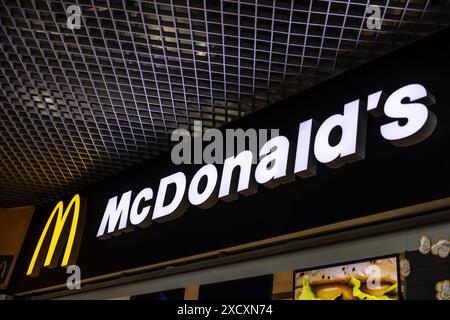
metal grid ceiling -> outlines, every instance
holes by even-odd
[[[343,71],[372,59],[449,24],[449,0],[311,1],[240,1],[230,0],[114,1],[65,1],[1,0],[0,21],[0,207],[43,203],[69,193],[92,182],[167,150],[171,131],[178,127],[191,128],[194,120],[201,119],[207,127],[216,127],[299,91]],[[364,10],[369,4],[380,5],[382,13],[382,30],[367,30]],[[81,30],[71,30],[66,27],[66,8],[73,4],[79,5],[82,12]]]

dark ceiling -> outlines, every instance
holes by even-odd
[[[193,120],[203,120],[206,127],[219,126],[344,71],[449,25],[450,0],[315,1],[186,1],[182,0],[162,1],[35,1],[1,0],[0,14],[0,207],[38,204],[53,200],[168,149],[171,131],[176,128],[192,128]],[[66,8],[74,3],[80,7],[82,15],[81,28],[72,30],[66,27]],[[366,25],[368,4],[380,5],[382,25],[381,30],[369,30]]]

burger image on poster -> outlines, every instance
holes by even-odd
[[[351,264],[296,273],[295,278],[295,300],[334,300],[338,299],[345,300],[398,300],[397,267],[396,258],[383,259]]]

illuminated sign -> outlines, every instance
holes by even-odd
[[[177,118],[176,127],[189,129],[189,154],[185,154],[187,140],[181,131],[178,141],[186,144],[132,166],[80,189],[87,201],[80,201],[88,206],[81,245],[76,263],[83,272],[83,282],[113,279],[120,274],[125,275],[165,268],[178,272],[190,263],[201,259],[207,263],[228,263],[221,257],[250,252],[257,249],[323,235],[342,234],[342,241],[353,237],[355,228],[378,225],[374,230],[381,230],[385,221],[409,224],[421,223],[415,217],[419,215],[426,221],[445,220],[450,201],[450,169],[447,152],[450,129],[450,92],[444,79],[450,78],[450,46],[446,45],[450,36],[449,29],[400,49],[375,61],[363,65],[234,121],[212,131],[213,120],[189,114],[189,126],[182,125],[187,117]],[[61,266],[63,250],[55,270],[43,267],[47,252],[44,242],[41,249],[41,272],[36,279],[26,275],[40,236],[56,203],[37,207],[29,228],[29,235],[24,242],[14,267],[14,277],[7,290],[13,294],[33,295],[44,290],[67,290],[68,275]],[[224,115],[227,120],[248,110],[245,104],[229,109],[238,112]],[[433,281],[429,296],[434,299],[434,284],[449,277],[440,276]],[[313,278],[309,284],[314,292],[319,295],[317,284]],[[73,206],[64,226],[71,228]],[[199,131],[194,130],[196,118],[204,121]],[[154,128],[143,123],[145,134],[150,134]],[[51,226],[46,235],[49,247],[53,231]],[[369,295],[362,280],[356,277],[361,283],[360,290]],[[72,193],[64,202],[64,210],[72,197]],[[134,148],[124,159],[135,155]],[[174,161],[174,154],[179,156],[180,162]],[[246,134],[250,131],[254,132],[255,138]],[[389,299],[394,291],[388,291]]]
[[[83,230],[85,216],[84,203],[81,204],[80,195],[76,194],[71,200],[64,210],[64,201],[59,201],[52,211],[48,220],[42,232],[37,244],[26,274],[32,277],[38,276],[42,266],[49,268],[55,268],[58,264],[64,249],[64,253],[61,263],[61,267],[66,267],[76,262]]]
[[[299,123],[297,141],[294,158],[289,155],[291,142],[284,136],[277,136],[266,142],[259,151],[259,162],[253,171],[253,152],[246,150],[224,160],[220,181],[218,170],[213,164],[207,164],[199,169],[188,184],[186,173],[178,172],[161,179],[153,207],[149,203],[154,197],[153,189],[146,187],[133,198],[133,192],[129,191],[109,199],[97,234],[98,238],[106,238],[131,230],[134,226],[147,227],[152,221],[163,222],[177,218],[185,212],[189,204],[205,208],[213,206],[219,199],[227,202],[235,200],[239,193],[247,196],[256,193],[258,183],[270,188],[295,179],[295,175],[304,178],[315,175],[318,162],[332,168],[338,168],[345,164],[364,159],[365,151],[367,118],[368,112],[381,120],[380,135],[395,146],[409,146],[422,141],[431,135],[436,125],[436,117],[427,107],[435,103],[434,97],[421,84],[410,84],[400,88],[387,97],[381,90],[368,96],[367,103],[359,99],[345,104],[343,113],[330,116],[320,125],[311,119]],[[239,174],[237,181],[232,178],[238,170]],[[201,181],[206,181],[206,187],[202,186],[200,192]]]

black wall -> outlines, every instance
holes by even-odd
[[[426,255],[422,254],[418,251],[411,252],[407,252],[405,256],[410,261],[411,273],[405,280],[406,288],[406,298],[413,300],[436,300],[436,291],[435,287],[436,283],[445,280],[450,280],[450,258],[441,258],[430,253]]]
[[[235,280],[204,285],[199,287],[199,300],[271,300],[272,296],[273,279],[273,275],[265,275],[256,277]]]
[[[154,301],[176,300],[184,300],[185,289],[183,288],[178,288],[180,289],[175,289],[166,291],[156,292],[145,294],[138,295],[130,297],[130,300],[144,300],[149,301],[147,300]]]

